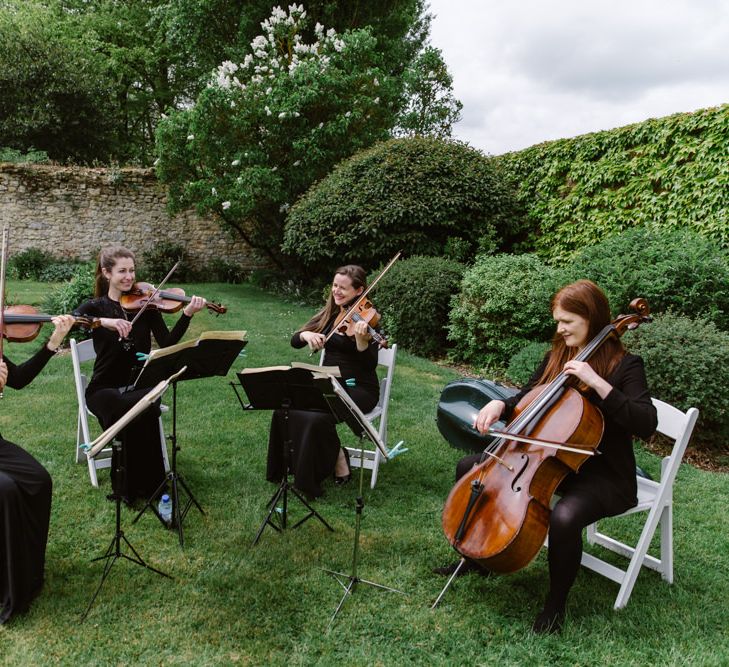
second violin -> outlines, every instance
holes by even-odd
[[[125,310],[133,312],[145,307],[158,310],[165,313],[174,313],[178,311],[187,303],[191,302],[191,297],[186,296],[184,291],[180,288],[169,288],[156,292],[154,285],[144,282],[136,282],[129,291],[122,294],[120,298],[120,303]],[[217,314],[223,314],[228,311],[225,306],[206,300],[205,307]]]

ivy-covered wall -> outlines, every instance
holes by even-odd
[[[517,189],[519,199],[526,209],[531,236],[525,244],[551,261],[562,262],[580,249],[631,227],[692,228],[729,250],[729,109],[728,105],[656,119],[624,127],[541,144],[495,158],[502,165]]]

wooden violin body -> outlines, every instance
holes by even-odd
[[[379,324],[380,319],[380,315],[369,300],[365,299],[357,303],[355,307],[341,313],[339,318],[335,322],[332,329],[344,335],[351,336],[355,336],[355,327],[358,322],[363,321],[367,323],[367,328],[370,335],[382,348],[386,348],[388,344],[387,339],[374,328]]]
[[[180,310],[187,303],[191,302],[191,297],[186,296],[184,291],[180,288],[168,288],[155,293],[155,286],[144,282],[136,282],[130,291],[122,294],[120,300],[121,306],[128,311],[137,311],[143,308],[155,309],[165,313],[174,313]],[[224,305],[206,301],[206,308],[218,314],[223,314],[228,311]]]
[[[2,330],[2,336],[10,342],[28,342],[34,340],[38,335],[43,323],[51,322],[53,316],[39,312],[35,307],[28,305],[15,305],[7,307],[4,311]],[[91,329],[96,328],[101,323],[98,318],[75,317],[75,325]]]

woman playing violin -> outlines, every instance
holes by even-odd
[[[335,323],[366,288],[366,273],[361,266],[347,265],[337,269],[333,279],[330,294],[324,307],[292,336],[291,345],[295,348],[309,347],[312,352],[324,349],[324,365],[339,367],[341,374],[340,382],[361,410],[366,413],[374,408],[379,398],[379,384],[376,372],[379,346],[372,338],[367,321],[362,320],[348,326],[348,332],[337,329],[325,342]],[[323,494],[321,483],[333,473],[335,484],[347,483],[351,474],[347,452],[341,447],[334,418],[330,415],[314,412],[290,410],[288,432],[293,442],[291,465],[296,488],[314,498]],[[278,483],[285,473],[283,448],[286,436],[283,414],[279,409],[273,416],[269,440],[267,480]]]
[[[131,326],[135,314],[127,312],[120,304],[121,296],[130,291],[135,283],[135,258],[131,251],[121,246],[111,246],[100,251],[96,271],[95,298],[82,304],[74,311],[74,315],[100,318],[100,326],[94,329],[92,334],[96,356],[92,377],[86,392],[87,405],[105,429],[114,423],[129,410],[144,393],[145,389],[125,391],[135,380],[134,371],[140,364],[136,353],[149,354],[153,335],[160,348],[177,343],[186,331],[193,315],[206,305],[202,297],[192,296],[173,328],[169,330],[158,310],[148,307]],[[122,431],[122,448],[125,473],[122,488],[117,490],[129,503],[138,498],[148,499],[160,485],[165,476],[158,422],[159,411],[148,410]]]
[[[604,430],[598,446],[599,455],[590,457],[576,473],[567,475],[556,491],[559,499],[552,509],[549,522],[549,550],[548,554],[550,586],[544,605],[534,621],[533,632],[551,633],[560,631],[564,620],[567,596],[579,570],[582,553],[582,529],[601,518],[622,513],[637,503],[635,464],[632,442],[634,436],[646,438],[656,430],[657,415],[648,390],[642,359],[626,352],[619,338],[612,335],[586,363],[573,358],[610,322],[609,304],[603,292],[593,282],[581,280],[560,289],[552,298],[551,308],[556,327],[551,349],[525,387],[515,396],[505,401],[492,400],[479,411],[474,426],[483,434],[499,419],[509,421],[518,402],[534,386],[550,382],[562,371],[573,378],[576,385],[601,412],[604,419]],[[481,455],[472,455],[460,460],[455,471],[457,480],[481,459]],[[469,561],[457,574],[481,570],[475,563]],[[438,574],[453,573],[455,565],[435,569]]]
[[[43,586],[45,555],[50,516],[52,483],[51,477],[43,466],[25,450],[0,436],[0,625],[8,620],[13,613],[25,610]],[[36,354],[22,364],[16,365],[6,358],[0,361],[0,393],[6,386],[21,390],[36,377],[59,348],[64,338],[75,322],[69,314],[51,318],[55,328],[49,339]]]

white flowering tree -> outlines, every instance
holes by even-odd
[[[264,32],[253,40],[242,63],[224,62],[216,72],[192,108],[173,114],[161,122],[157,132],[157,174],[169,187],[172,210],[195,206],[201,214],[213,214],[278,265],[286,264],[280,248],[287,209],[312,183],[326,175],[337,162],[387,135],[393,125],[399,99],[399,86],[380,70],[376,41],[366,29],[339,33],[316,24],[314,41],[307,44],[301,36],[307,15],[302,5],[290,5],[287,12],[276,6],[270,17],[261,24]]]

